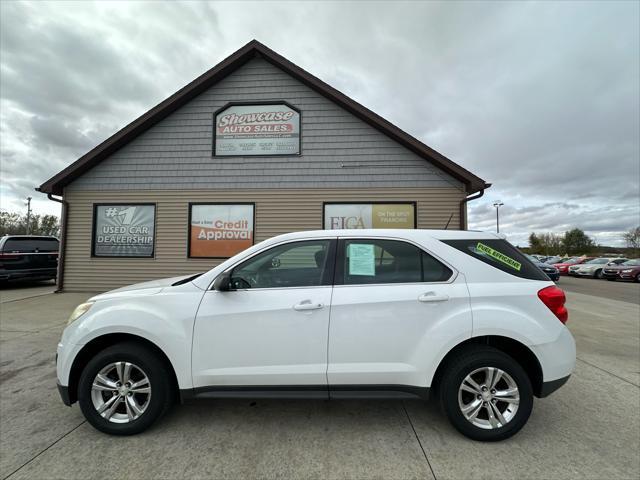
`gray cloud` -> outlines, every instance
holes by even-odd
[[[490,204],[499,197],[506,205],[501,209],[502,230],[516,243],[524,244],[529,231],[561,231],[576,226],[589,231],[600,242],[620,243],[620,232],[640,223],[640,94],[639,3],[638,2],[440,2],[338,3],[320,2],[218,3],[192,2],[2,3],[0,21],[2,208],[22,205],[18,198],[37,194],[31,189],[254,37],[258,39],[495,185],[482,198],[470,204],[470,227],[478,229],[494,229],[496,212]],[[39,208],[54,208],[42,200]]]

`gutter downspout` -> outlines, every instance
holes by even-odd
[[[64,267],[66,247],[66,236],[68,213],[68,203],[62,198],[54,198],[52,194],[48,192],[47,198],[52,201],[62,204],[61,217],[60,248],[57,270],[57,290],[53,293],[61,293],[63,288],[64,280]]]
[[[460,221],[460,230],[467,230],[467,225],[466,204],[470,201],[475,200],[480,198],[484,195],[485,189],[489,188],[493,184],[486,183],[483,188],[477,193],[473,195],[463,198],[460,202],[460,211],[459,215]]]

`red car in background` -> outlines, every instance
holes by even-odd
[[[567,275],[568,273],[569,266],[581,264],[585,262],[594,258],[595,257],[573,257],[564,260],[559,263],[554,264],[553,266],[556,267],[560,275]]]
[[[640,259],[631,259],[619,265],[611,266],[607,266],[603,271],[603,277],[610,281],[619,280],[631,280],[636,282],[640,282]]]

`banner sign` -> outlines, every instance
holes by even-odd
[[[190,208],[189,257],[212,258],[228,258],[252,246],[254,242],[254,204],[191,204]]]
[[[271,104],[267,105],[232,105],[216,114],[214,130],[214,156],[291,155],[300,153],[300,113],[286,104]]]
[[[476,247],[476,251],[483,253],[488,256],[518,271],[522,270],[521,269],[521,263],[484,244],[479,242]]]
[[[324,228],[329,230],[334,229],[368,229],[372,228],[377,229],[412,229],[416,228],[415,221],[415,203],[391,203],[387,204],[379,203],[371,204],[324,204]]]
[[[94,205],[93,255],[108,257],[153,257],[154,253],[155,221],[155,205],[131,204],[123,204],[119,205]]]

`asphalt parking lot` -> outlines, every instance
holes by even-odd
[[[503,443],[487,444],[470,441],[458,434],[440,414],[436,404],[416,401],[330,401],[222,400],[194,403],[176,407],[155,427],[136,437],[110,437],[96,431],[85,422],[76,404],[71,409],[62,405],[55,387],[54,351],[71,308],[87,298],[88,294],[51,294],[51,286],[36,286],[30,298],[24,289],[0,290],[0,479],[9,478],[203,478],[450,478],[598,478],[624,479],[640,477],[640,285],[563,277],[559,285],[568,291],[569,325],[578,345],[578,365],[569,383],[547,399],[536,400],[531,420],[519,434]]]

